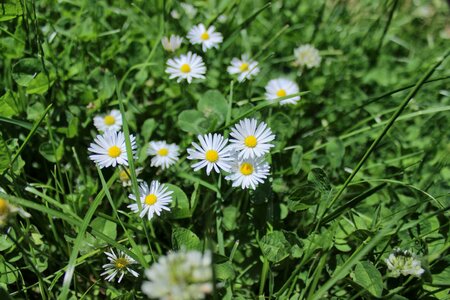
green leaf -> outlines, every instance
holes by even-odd
[[[145,120],[141,127],[141,133],[144,138],[145,141],[148,142],[154,131],[157,127],[157,124],[155,120],[151,118],[152,119],[149,119]]]
[[[236,207],[232,206],[230,206],[223,209],[223,225],[225,230],[230,231],[236,229],[238,225],[236,221],[239,216],[239,211]]]
[[[377,297],[381,297],[383,289],[383,282],[381,273],[378,270],[371,262],[367,261],[361,261],[356,264],[355,269],[351,276],[354,282],[364,288],[373,295]]]
[[[9,118],[10,117],[17,115],[19,113],[19,109],[17,106],[12,93],[11,91],[7,91],[1,98],[0,96],[0,116]]]
[[[52,86],[54,82],[50,75],[50,80],[49,82],[49,77],[43,72],[41,72],[29,82],[26,89],[26,93],[29,94],[43,94]]]
[[[294,149],[294,150],[291,157],[291,163],[293,170],[294,173],[297,174],[300,172],[302,165],[303,152],[303,148],[301,146],[299,147]]]
[[[173,201],[172,200],[172,205],[174,205],[171,209],[170,217],[174,219],[190,218],[192,215],[190,207],[190,204],[187,195],[178,187],[174,185],[170,184],[165,184],[168,186],[168,190],[173,191],[172,197]]]
[[[108,236],[112,239],[116,239],[117,235],[117,224],[114,222],[105,219],[100,217],[98,217],[91,221],[90,227],[91,227],[97,231],[102,233]]]
[[[18,277],[18,275],[17,268],[14,266],[5,261],[4,257],[0,254],[0,282],[8,284],[11,284],[17,281]]]
[[[326,174],[323,170],[319,168],[315,168],[311,170],[311,171],[308,175],[308,180],[314,184],[318,191],[322,193],[327,192],[331,189],[331,185],[328,179]]]
[[[39,153],[45,158],[49,161],[54,163],[59,161],[62,159],[64,152],[64,140],[61,140],[58,144],[58,146],[54,150],[51,142],[46,142],[41,144],[39,148]]]
[[[19,0],[6,0],[6,1],[2,1],[2,3],[0,6],[0,13],[1,11],[0,18],[0,22],[2,21],[6,21],[14,18],[18,16],[23,14],[22,7]]]
[[[331,167],[333,168],[337,168],[341,166],[342,160],[345,154],[345,147],[343,143],[340,139],[331,139],[333,140],[329,141],[326,147],[326,152],[328,160],[329,159]]]
[[[14,80],[18,85],[27,87],[30,83],[42,70],[42,65],[40,60],[35,58],[24,58],[19,61],[13,66],[12,71],[13,71],[12,76]]]
[[[287,257],[288,257],[291,246],[284,235],[282,231],[275,231],[265,235],[260,241],[260,246],[263,254],[268,260],[276,263],[281,261]]]
[[[216,129],[225,121],[228,111],[228,106],[227,102],[225,98],[219,91],[215,90],[210,90],[203,94],[197,106],[198,110],[203,113],[204,117],[210,121],[210,124],[215,124],[214,129]]]
[[[197,235],[188,229],[180,227],[178,227],[173,229],[172,234],[172,243],[174,248],[176,249],[197,250],[201,250],[202,248],[202,244],[200,240]]]
[[[235,276],[235,272],[233,268],[233,265],[229,262],[225,262],[225,263],[214,265],[215,273],[216,278],[222,280],[233,279]]]
[[[117,82],[115,76],[110,72],[106,72],[100,81],[99,86],[99,90],[98,97],[102,100],[108,99],[111,98],[115,91],[117,84]]]
[[[208,124],[207,120],[202,113],[196,110],[186,110],[181,112],[178,118],[178,127],[182,130],[189,133],[198,134],[205,134],[208,130]]]

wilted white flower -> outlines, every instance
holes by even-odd
[[[205,167],[208,176],[213,168],[217,173],[220,173],[220,169],[228,171],[230,167],[229,163],[232,159],[230,155],[229,149],[227,145],[228,139],[225,139],[222,135],[218,134],[211,135],[210,133],[205,135],[198,135],[198,140],[200,141],[200,145],[194,142],[192,144],[195,149],[187,149],[189,156],[186,158],[193,160],[201,160],[191,166],[196,171]]]
[[[163,210],[170,211],[169,205],[172,200],[172,195],[173,191],[169,191],[167,186],[164,185],[153,179],[149,187],[147,183],[144,182],[140,184],[139,189],[140,198],[141,206],[142,210],[140,211],[137,203],[134,203],[127,206],[129,208],[135,213],[139,213],[139,217],[143,218],[147,213],[148,220],[152,219],[155,214],[159,216]],[[129,198],[136,201],[136,195],[130,193]]]
[[[237,74],[238,74],[238,81],[241,82],[245,80],[246,79],[250,79],[258,74],[260,70],[256,61],[251,60],[247,54],[245,54],[241,56],[241,59],[235,58],[232,59],[231,64],[232,65],[227,68],[228,73],[232,75]]]
[[[11,204],[6,200],[0,197],[0,228],[2,227],[12,218],[18,213],[21,217],[26,218],[28,218],[32,216],[20,207],[17,207]],[[5,192],[2,189],[1,192]]]
[[[113,131],[117,131],[121,130],[122,124],[122,117],[120,111],[118,110],[113,109],[107,114],[94,117],[94,124],[96,128],[100,131],[104,132],[109,130]]]
[[[269,101],[277,99],[277,98],[299,93],[299,87],[295,82],[288,79],[283,78],[274,79],[269,81],[265,88],[266,90],[266,96]],[[300,96],[296,96],[291,98],[280,101],[280,105],[291,104],[296,104],[300,100]]]
[[[239,158],[245,158],[243,159],[260,157],[269,152],[270,148],[275,146],[269,142],[275,140],[275,135],[273,135],[271,130],[266,123],[262,122],[258,125],[257,120],[255,119],[247,119],[242,120],[232,128],[230,134],[233,139],[230,139],[230,145],[235,151],[239,152]]]
[[[242,189],[248,189],[246,188],[256,189],[256,186],[264,182],[264,178],[265,180],[269,174],[270,167],[268,163],[264,161],[263,157],[256,158],[240,159],[236,155],[235,159],[232,163],[231,174],[225,177],[226,180],[231,180],[233,187],[241,186]]]
[[[100,168],[119,165],[123,165],[128,166],[128,160],[126,151],[126,147],[124,133],[120,132],[107,131],[101,135],[97,135],[93,144],[92,142],[87,150],[95,154],[90,155],[89,158],[95,162]],[[135,137],[132,135],[130,135],[131,148],[134,156],[136,147]]]
[[[411,275],[416,277],[420,277],[424,273],[424,269],[421,267],[421,263],[419,259],[415,254],[408,250],[403,250],[396,248],[389,256],[385,261],[390,271],[390,276],[395,277],[402,275],[406,276]]]
[[[168,59],[167,64],[166,73],[170,73],[170,79],[177,78],[177,82],[179,82],[186,78],[188,83],[191,83],[193,78],[205,78],[206,68],[204,63],[201,57],[194,53],[188,51],[187,55],[182,55],[179,57],[172,59]]]
[[[105,270],[101,275],[102,276],[106,275],[105,280],[110,281],[114,280],[117,274],[121,274],[117,282],[120,283],[125,274],[129,273],[138,278],[139,274],[131,268],[131,265],[138,263],[134,259],[126,254],[122,251],[118,249],[118,256],[111,248],[111,252],[104,252],[107,256],[109,263],[102,266]]]
[[[219,44],[223,41],[223,37],[221,33],[215,31],[215,27],[213,26],[208,27],[208,30],[202,23],[193,27],[189,32],[187,36],[191,43],[195,45],[196,44],[201,44],[203,52],[205,52],[212,47],[217,48]]]
[[[209,251],[203,253],[194,250],[188,251],[183,250],[179,252],[171,252],[164,256],[160,257],[158,261],[145,271],[145,274],[150,281],[143,281],[142,290],[149,298],[154,298],[168,300],[189,300],[204,299],[206,294],[211,293],[213,289],[212,278],[212,257]]]
[[[170,52],[174,52],[178,49],[179,49],[182,43],[183,39],[182,37],[175,35],[171,35],[170,38],[166,37],[163,37],[161,41],[163,47],[166,51]]]
[[[306,45],[302,45],[294,50],[295,62],[296,65],[301,67],[305,66],[308,68],[313,68],[319,66],[321,62],[321,57],[318,50],[311,45],[309,44],[304,44]]]
[[[185,13],[188,17],[188,18],[192,19],[196,16],[197,12],[197,9],[192,5],[188,3],[183,2],[179,4],[183,9]]]
[[[179,151],[179,147],[175,144],[168,144],[164,141],[153,141],[149,143],[148,154],[154,156],[151,160],[151,166],[161,167],[163,169],[167,169],[178,161]]]
[[[131,174],[129,168],[123,168],[119,173],[119,179],[122,184],[123,187],[131,186],[132,185],[132,181],[129,175]],[[138,176],[143,170],[143,168],[136,168],[135,171],[136,176]],[[137,178],[137,181],[139,182],[143,181],[141,179]]]

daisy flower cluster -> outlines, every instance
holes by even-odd
[[[254,189],[266,179],[269,174],[270,167],[264,157],[274,145],[271,143],[275,138],[267,124],[263,122],[258,123],[257,119],[243,119],[231,129],[230,140],[217,133],[213,134],[199,135],[198,138],[199,143],[193,142],[191,148],[187,149],[188,155],[188,159],[198,161],[191,166],[196,171],[205,168],[208,176],[213,170],[217,173],[225,172],[227,174],[225,179],[231,181],[233,187],[239,186],[244,189],[250,188]]]
[[[403,250],[396,248],[389,256],[385,261],[387,265],[390,272],[390,276],[395,277],[399,277],[400,275],[407,276],[412,275],[410,276],[419,277],[423,274],[425,270],[421,266],[421,262],[417,255],[408,250]]]

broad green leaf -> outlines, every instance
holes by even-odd
[[[0,96],[0,116],[9,118],[10,117],[17,115],[19,113],[19,109],[16,104],[16,102],[11,91],[7,91],[1,98]]]
[[[49,77],[43,72],[41,72],[28,83],[26,90],[27,94],[43,94],[52,86],[53,82],[53,81],[50,75],[50,80],[49,82]]]
[[[313,183],[316,187],[318,191],[322,193],[327,192],[331,189],[331,185],[324,170],[319,168],[315,168],[311,170],[311,171],[308,175],[308,180]]]
[[[275,231],[265,235],[260,241],[260,246],[263,254],[268,260],[276,263],[281,261],[289,256],[289,252],[291,246],[284,235],[282,231]]]
[[[225,262],[225,263],[214,265],[215,275],[217,279],[224,280],[231,279],[235,277],[235,272],[233,268],[233,265],[229,262]]]
[[[42,70],[42,65],[40,60],[35,58],[24,58],[17,62],[13,67],[13,71],[12,76],[18,85],[27,87],[30,83]]]
[[[210,90],[203,94],[197,106],[198,110],[203,113],[204,117],[210,121],[210,123],[215,125],[215,128],[219,127],[225,120],[228,112],[228,106],[227,102],[225,98],[219,91],[215,90]]]
[[[178,187],[174,185],[170,184],[166,184],[168,188],[168,190],[173,191],[172,198],[172,205],[173,205],[171,209],[170,218],[177,219],[188,218],[192,216],[190,205],[187,195]]]
[[[297,174],[300,172],[302,165],[303,152],[303,148],[301,146],[299,147],[294,149],[294,150],[291,157],[291,163],[293,170],[294,173]]]
[[[0,282],[8,284],[11,284],[15,282],[18,278],[18,274],[17,267],[5,261],[5,259],[1,254],[0,257]]]
[[[381,297],[383,289],[383,282],[381,273],[378,270],[371,262],[367,261],[361,261],[356,264],[354,271],[351,274],[353,281],[359,285],[364,288],[373,295],[377,297]]]
[[[144,138],[145,141],[148,142],[154,131],[157,127],[157,123],[156,123],[155,119],[152,118],[150,119],[145,120],[141,127],[141,133]]]
[[[64,140],[62,140],[57,144],[59,145],[55,145],[56,149],[54,149],[51,142],[46,142],[41,144],[39,148],[39,153],[45,158],[49,161],[54,163],[59,161],[62,159],[64,152]]]
[[[331,139],[333,140],[329,141],[326,147],[326,154],[332,168],[337,168],[341,165],[343,157],[344,157],[345,153],[345,147],[343,143],[340,139]]]
[[[197,235],[188,229],[180,227],[178,227],[173,229],[172,234],[172,244],[175,249],[197,250],[201,250],[202,248],[202,244],[200,240]]]
[[[236,222],[239,215],[239,211],[236,207],[232,206],[230,206],[223,209],[223,223],[224,229],[228,231],[236,229],[238,226],[237,222]]]
[[[178,127],[182,130],[189,133],[198,134],[205,134],[208,130],[208,124],[207,120],[202,113],[196,110],[186,110],[181,112],[178,118]]]

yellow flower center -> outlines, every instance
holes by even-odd
[[[244,140],[245,147],[246,146],[252,148],[256,147],[257,143],[257,140],[255,136],[251,135],[249,136],[247,136]]]
[[[116,268],[118,269],[122,269],[126,267],[129,263],[129,262],[126,258],[120,257],[115,261],[115,264],[114,262]]]
[[[205,155],[206,160],[213,163],[217,161],[219,159],[219,155],[217,151],[213,150],[208,150]]]
[[[121,149],[117,146],[113,146],[108,149],[108,155],[113,158],[117,158],[121,153]]]
[[[283,89],[279,89],[281,90],[278,90],[276,94],[278,98],[279,97],[283,97],[287,95],[285,90]]]
[[[9,209],[8,208],[8,202],[5,200],[1,198],[0,199],[0,216],[7,214]]]
[[[180,67],[180,71],[184,73],[189,73],[191,70],[190,66],[188,64],[184,64]]]
[[[248,71],[249,67],[249,64],[247,63],[242,63],[240,67],[240,71],[243,72]]]
[[[119,177],[121,181],[128,181],[130,178],[128,174],[130,173],[130,170],[128,169],[126,170],[121,170],[119,174]]]
[[[203,40],[208,40],[209,39],[209,35],[208,32],[203,32],[205,33],[201,34],[200,38]]]
[[[114,116],[108,115],[104,117],[104,123],[109,126],[110,126],[115,124],[115,118],[113,117]]]
[[[167,148],[162,148],[158,150],[157,153],[159,156],[167,156],[169,152]]]
[[[145,204],[149,205],[150,206],[156,203],[157,199],[157,196],[154,194],[150,194],[145,197]]]
[[[242,174],[248,176],[246,175],[251,175],[253,173],[254,169],[252,165],[253,164],[247,163],[242,163],[240,167],[240,171]]]

